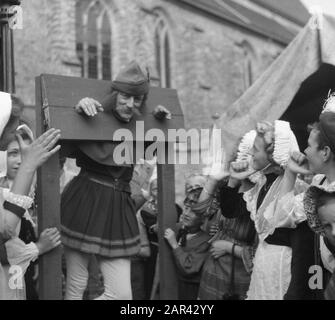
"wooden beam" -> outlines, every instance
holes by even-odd
[[[60,231],[60,196],[59,167],[59,154],[57,153],[48,160],[37,172],[37,200],[38,222],[39,235],[45,228],[52,227],[57,227]],[[62,300],[62,267],[61,263],[62,251],[61,247],[59,247],[39,257],[39,299],[44,300]],[[44,132],[44,123],[42,105],[42,95],[40,79],[36,77],[36,125],[37,137]]]
[[[135,116],[130,123],[122,123],[115,118],[113,114],[109,113],[99,113],[93,118],[79,114],[72,108],[49,107],[50,124],[49,127],[60,129],[62,133],[62,140],[80,141],[84,140],[89,141],[103,141],[123,141],[123,137],[113,137],[116,130],[121,129],[125,130],[126,128],[131,134],[129,140],[126,135],[124,139],[131,141],[156,141],[156,139],[145,139],[145,134],[151,129],[158,129],[164,134],[161,136],[157,136],[157,141],[169,141],[169,129],[178,129],[183,128],[184,121],[182,116],[175,116],[173,122],[157,120],[154,116],[148,116],[142,119]],[[173,135],[171,141],[175,142]],[[178,128],[174,127],[178,124]]]
[[[177,214],[175,204],[175,173],[173,164],[157,164],[158,184],[158,215],[159,237],[159,267],[160,283],[159,287],[160,297],[161,300],[174,300],[178,299],[178,284],[176,271],[173,254],[170,247],[164,238],[164,232],[166,228],[170,228],[175,229],[177,218]],[[166,144],[165,158],[167,162],[169,155],[167,151],[168,148],[173,148],[173,144]]]
[[[151,129],[159,129],[164,135],[160,140],[168,141],[169,137],[169,129],[179,129],[184,128],[184,119],[178,97],[177,91],[173,89],[151,88],[145,107],[140,110],[140,114],[136,114],[130,123],[124,123],[117,120],[110,111],[106,110],[103,114],[99,114],[93,118],[78,114],[73,107],[84,97],[90,97],[102,102],[111,91],[111,85],[110,81],[105,81],[53,75],[41,75],[41,79],[43,94],[48,98],[45,107],[48,113],[48,126],[62,130],[62,140],[96,140],[121,141],[121,138],[116,139],[112,137],[117,129],[126,129],[131,132],[133,140],[144,141],[146,132]],[[172,119],[163,121],[157,120],[153,115],[154,108],[160,104],[162,104],[169,109],[172,115]],[[142,137],[135,134],[137,128],[139,132],[142,124],[144,133]],[[171,137],[174,143],[175,138]]]

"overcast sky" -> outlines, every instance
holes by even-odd
[[[335,0],[302,0],[300,1],[304,3],[310,8],[314,6],[320,6],[324,12],[330,13],[334,15],[335,15]]]

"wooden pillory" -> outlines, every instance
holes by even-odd
[[[179,129],[184,127],[184,120],[176,90],[151,87],[146,106],[139,115],[135,115],[132,121],[126,124],[120,122],[110,113],[100,113],[94,118],[87,117],[77,114],[73,107],[84,97],[91,97],[99,101],[111,90],[111,83],[107,81],[102,81],[72,77],[52,75],[42,75],[36,78],[36,117],[37,135],[41,134],[50,128],[56,128],[61,130],[61,144],[73,145],[78,141],[112,141],[115,130],[122,128],[129,129],[138,141],[144,141],[144,137],[136,137],[136,120],[144,120],[144,134],[150,129],[155,128],[159,129],[164,133],[166,140],[156,140],[164,145],[165,150],[173,151],[173,143],[177,141],[168,140],[168,129]],[[168,159],[173,159],[173,152],[165,152],[165,164],[158,164],[157,172],[158,176],[158,208],[160,267],[160,298],[164,300],[177,299],[177,279],[171,250],[163,238],[164,230],[175,226],[177,219],[175,204],[175,187],[174,164],[167,164]],[[60,229],[60,186],[59,153],[50,158],[38,171],[37,181],[38,226],[39,232],[48,227],[56,227]],[[62,249],[58,248],[40,258],[39,267],[39,293],[40,299],[50,300],[62,299]],[[162,105],[169,109],[172,114],[172,120],[159,121],[153,115],[153,110],[158,105]]]

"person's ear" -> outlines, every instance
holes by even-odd
[[[325,146],[322,150],[322,154],[323,160],[324,162],[328,162],[333,156],[332,152],[329,146]]]

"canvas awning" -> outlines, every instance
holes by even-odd
[[[335,90],[335,17],[320,14],[313,16],[305,27],[282,53],[254,84],[234,103],[224,111],[217,123],[222,130],[223,144],[229,157],[230,156],[239,139],[249,130],[253,129],[258,121],[265,120],[272,121],[280,118],[289,121],[298,138],[301,149],[305,146],[307,134],[306,129],[307,124],[317,121],[324,101],[330,89]]]

